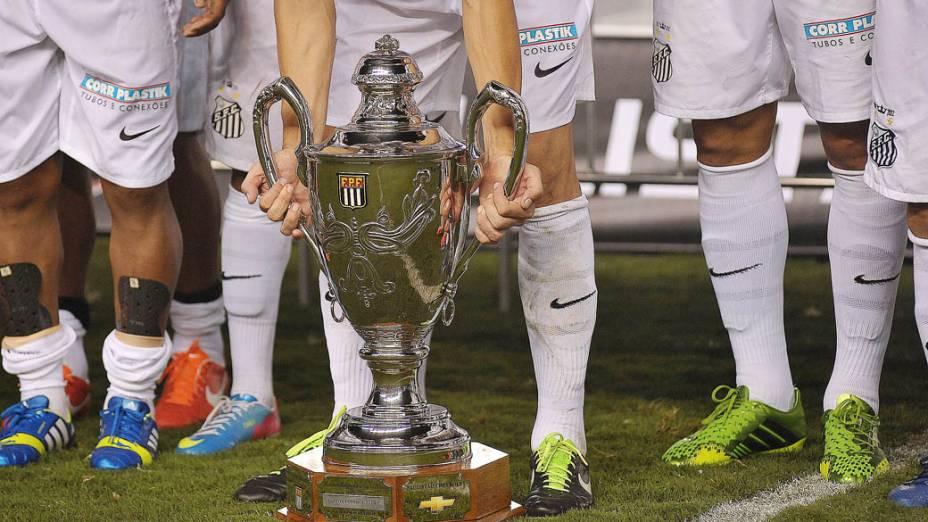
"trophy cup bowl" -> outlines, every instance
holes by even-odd
[[[410,521],[427,511],[429,520],[488,520],[486,513],[508,511],[508,456],[481,445],[472,446],[469,434],[455,424],[446,408],[422,400],[415,375],[430,351],[425,340],[440,318],[450,325],[458,281],[479,244],[467,241],[470,192],[480,175],[477,131],[481,117],[493,102],[512,110],[516,132],[512,164],[504,187],[508,195],[516,185],[524,164],[528,127],[525,105],[515,92],[493,81],[485,87],[472,104],[467,121],[467,145],[454,140],[442,127],[423,118],[412,95],[423,75],[411,56],[399,50],[399,42],[387,35],[377,41],[375,51],[362,57],[351,80],[362,91],[362,100],[349,125],[339,127],[329,141],[314,147],[309,106],[293,83],[285,77],[264,88],[256,102],[254,123],[259,159],[271,184],[278,182],[268,138],[268,112],[275,102],[285,100],[297,115],[301,130],[297,175],[309,190],[311,214],[299,226],[328,281],[332,315],[337,321],[348,320],[365,343],[360,355],[372,370],[374,386],[366,405],[349,410],[325,440],[321,450],[290,464],[292,482],[303,482],[303,488],[291,484],[292,498],[300,496],[299,508],[291,502],[290,515],[308,514],[296,520],[386,520],[394,509],[402,507]],[[482,503],[473,493],[490,488],[468,474],[492,468],[495,484],[504,473],[505,495]],[[436,491],[459,491],[459,497],[429,496]],[[416,487],[415,479],[432,476]]]

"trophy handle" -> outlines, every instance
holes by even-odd
[[[274,185],[279,179],[278,171],[273,159],[273,152],[271,146],[269,124],[269,115],[271,107],[280,100],[286,101],[296,115],[300,129],[300,140],[295,152],[297,160],[297,177],[309,190],[312,198],[315,182],[313,169],[309,169],[306,151],[311,148],[313,141],[313,133],[310,108],[302,94],[289,77],[282,77],[263,88],[257,97],[253,114],[253,126],[258,158],[270,186]],[[329,290],[334,297],[331,306],[332,318],[339,322],[345,319],[344,310],[340,316],[336,314],[335,305],[337,294],[332,284],[328,268],[320,247],[321,243],[314,227],[314,220],[310,219],[308,225],[305,219],[298,224],[303,237],[329,281]],[[311,206],[315,209],[315,204],[311,200]]]
[[[482,153],[477,137],[477,129],[482,117],[492,104],[497,104],[511,110],[514,121],[514,141],[509,172],[503,186],[504,194],[510,198],[521,177],[525,163],[529,136],[527,108],[522,98],[513,90],[494,80],[488,83],[475,98],[469,111],[466,127],[467,153],[467,167],[471,183],[476,182],[481,176],[479,163]],[[454,266],[446,288],[446,300],[443,312],[443,323],[448,326],[454,318],[454,297],[459,279],[467,269],[470,261],[479,249],[480,242],[473,238],[464,249]],[[462,215],[462,229],[465,234],[468,227],[469,213],[465,211]]]

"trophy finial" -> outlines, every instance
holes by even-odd
[[[391,35],[387,34],[379,38],[375,43],[375,50],[378,51],[390,52],[391,53],[397,51],[399,48],[399,44],[398,40],[394,38]]]

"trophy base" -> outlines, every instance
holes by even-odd
[[[288,507],[277,514],[283,520],[301,522],[434,522],[443,521],[496,522],[523,515],[524,509],[510,500],[509,455],[478,443],[471,443],[472,456],[463,462],[444,466],[430,466],[417,469],[389,470],[365,470],[360,473],[357,469],[324,463],[322,447],[287,460]]]
[[[524,507],[515,502],[511,502],[510,506],[498,512],[479,519],[474,520],[473,522],[499,522],[514,518],[523,516],[525,511]],[[301,522],[307,520],[313,520],[303,517],[297,518],[297,514],[290,518],[288,507],[280,508],[276,513],[275,518],[279,520],[291,522],[296,521]]]
[[[323,459],[326,465],[351,467],[356,472],[413,471],[425,466],[442,466],[462,463],[470,457],[470,439],[469,434],[455,424],[446,408],[431,404],[422,404],[420,411],[397,418],[390,416],[378,416],[376,406],[371,412],[365,413],[366,406],[349,410],[337,428],[328,435],[324,444]]]

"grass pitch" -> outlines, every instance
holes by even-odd
[[[801,388],[810,426],[808,447],[798,455],[759,457],[717,468],[681,469],[663,466],[658,457],[676,439],[691,432],[712,408],[708,396],[715,385],[733,382],[733,364],[725,332],[722,328],[703,260],[700,256],[597,256],[599,311],[587,382],[586,420],[596,508],[559,518],[564,521],[679,520],[694,518],[721,502],[749,497],[795,476],[815,471],[822,448],[820,431],[821,397],[831,371],[835,345],[828,263],[810,259],[790,260],[787,270],[787,328],[794,378]],[[167,520],[269,520],[277,505],[234,503],[230,494],[249,476],[281,466],[286,448],[327,424],[332,409],[331,388],[318,304],[301,310],[296,303],[295,263],[291,263],[283,293],[275,357],[275,386],[285,427],[281,436],[210,457],[184,457],[173,454],[173,446],[192,430],[163,430],[160,457],[147,469],[113,473],[91,470],[84,459],[96,443],[97,415],[77,421],[78,449],[58,453],[27,469],[0,469],[0,520],[154,521]],[[535,410],[535,385],[524,323],[518,308],[507,318],[496,314],[496,255],[484,253],[475,259],[458,295],[458,316],[452,328],[437,328],[428,370],[429,400],[449,407],[457,420],[477,440],[511,453],[513,496],[518,500],[526,494],[529,474],[529,441]],[[888,449],[912,441],[928,428],[925,360],[914,328],[911,269],[904,271],[882,390],[882,441]],[[924,520],[928,513],[894,508],[885,498],[888,491],[916,469],[913,462],[853,491],[781,513],[775,520]],[[110,307],[112,291],[104,239],[97,243],[88,284],[94,323],[86,339],[96,408],[104,396],[105,379],[100,358],[100,344],[114,323]],[[0,397],[4,406],[18,399],[14,378],[0,375]]]

